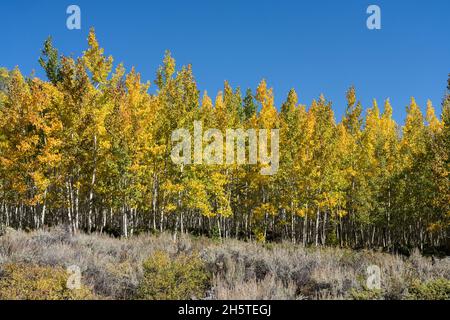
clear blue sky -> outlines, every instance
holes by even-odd
[[[199,90],[207,90],[212,97],[222,88],[224,80],[229,80],[232,86],[250,87],[254,89],[262,78],[266,78],[269,85],[274,88],[277,106],[284,100],[289,89],[295,87],[302,103],[308,104],[322,93],[332,101],[336,115],[339,120],[345,108],[345,91],[352,83],[356,86],[358,95],[366,108],[370,106],[372,98],[378,99],[380,106],[385,98],[390,97],[394,108],[394,117],[399,121],[403,121],[410,97],[414,95],[423,109],[428,98],[432,100],[438,111],[445,91],[447,76],[450,71],[450,0],[411,0],[367,1],[363,0],[327,1],[323,0],[295,1],[270,0],[246,1],[240,0],[214,1],[210,0],[126,1],[83,0],[63,1],[31,1],[15,0],[0,2],[2,37],[0,55],[0,65],[10,68],[18,65],[24,74],[28,75],[35,69],[38,76],[44,77],[37,61],[43,41],[50,34],[61,53],[79,55],[86,47],[86,39],[89,27],[94,26],[101,44],[108,54],[114,55],[115,62],[124,62],[128,69],[135,66],[145,80],[154,80],[155,72],[166,49],[171,50],[179,65],[192,63]],[[374,31],[366,29],[366,8],[371,4],[380,5],[382,12],[382,29]],[[82,29],[70,31],[66,27],[66,7],[71,4],[79,5],[82,12]]]

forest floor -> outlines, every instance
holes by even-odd
[[[20,286],[29,291],[28,283],[23,284],[18,280],[10,281],[11,273],[5,272],[13,266],[33,266],[63,270],[70,266],[77,266],[81,272],[81,282],[97,299],[123,299],[150,298],[168,299],[187,298],[179,292],[173,293],[170,288],[184,287],[183,281],[187,282],[186,290],[199,283],[197,279],[183,278],[188,276],[171,264],[174,273],[167,273],[169,262],[160,259],[150,267],[144,263],[154,255],[165,256],[172,262],[182,256],[200,261],[202,271],[206,277],[200,278],[207,283],[193,298],[204,299],[412,299],[450,299],[450,258],[436,259],[422,256],[417,250],[408,257],[369,250],[356,250],[336,248],[305,248],[291,243],[269,244],[248,243],[236,240],[215,240],[184,235],[175,241],[171,234],[164,233],[159,235],[143,234],[125,240],[97,234],[84,234],[72,235],[60,228],[44,231],[23,232],[8,230],[0,239],[0,299],[12,297],[1,293],[14,291],[17,299],[31,297],[22,294]],[[368,289],[367,284],[369,266],[379,266],[381,289]],[[28,277],[26,281],[37,281]],[[200,276],[195,271],[192,276]],[[151,278],[146,277],[152,271]],[[33,286],[34,290],[40,286]]]

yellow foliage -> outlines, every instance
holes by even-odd
[[[209,275],[206,270],[203,263],[197,254],[190,255],[182,254],[173,258],[166,253],[157,251],[143,263],[144,275],[138,289],[138,298],[148,300],[177,300],[200,299],[204,297],[207,289],[209,279]]]
[[[63,269],[58,267],[56,268],[35,266],[22,264],[6,264],[1,267],[2,274],[0,278],[0,300],[90,300],[96,298],[87,287],[82,285],[80,289],[71,289],[67,288],[68,273]]]

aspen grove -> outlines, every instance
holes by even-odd
[[[430,100],[423,114],[413,97],[406,109],[404,125],[397,124],[392,117],[393,109],[388,99],[380,107],[377,101],[364,110],[353,87],[348,89],[346,111],[340,123],[335,120],[331,103],[322,95],[307,106],[300,103],[293,88],[280,108],[275,107],[273,90],[262,80],[254,93],[250,88],[243,92],[226,82],[213,100],[206,92],[200,94],[190,65],[177,69],[174,60],[168,51],[156,75],[154,94],[149,91],[150,83],[143,83],[134,68],[128,73],[121,63],[114,67],[112,57],[105,56],[92,28],[88,40],[88,49],[78,59],[58,54],[50,38],[45,42],[40,61],[48,80],[22,76],[18,68],[12,70],[0,69],[0,225],[27,230],[66,224],[72,232],[106,232],[125,237],[142,232],[171,232],[262,241],[290,241],[307,246],[332,245],[355,247],[417,247],[421,248],[445,246],[450,224],[450,79],[442,105],[442,114],[437,116]],[[194,121],[201,121],[204,128],[233,129],[279,129],[279,169],[275,175],[260,175],[261,164],[178,165],[171,161],[171,133],[178,128],[193,129]]]

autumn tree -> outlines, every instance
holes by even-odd
[[[275,105],[275,93],[263,79],[253,91],[250,87],[243,93],[226,80],[220,92],[201,95],[191,65],[178,67],[170,52],[166,52],[155,76],[153,92],[134,67],[127,71],[123,64],[114,65],[112,57],[106,56],[93,29],[88,34],[87,48],[79,58],[60,55],[49,37],[44,43],[39,62],[46,74],[47,80],[24,76],[18,68],[12,70],[0,69],[0,223],[20,229],[35,229],[63,224],[73,232],[107,232],[124,238],[143,231],[161,232],[171,231],[175,237],[186,232],[220,238],[231,237],[265,242],[287,240],[307,246],[334,245],[349,247],[382,247],[392,250],[443,246],[447,240],[450,226],[450,77],[440,117],[429,100],[423,111],[413,98],[407,108],[405,124],[395,122],[391,101],[387,98],[381,111],[376,100],[364,108],[353,85],[346,93],[345,111],[341,121],[336,121],[331,102],[322,95],[308,104],[303,104],[295,90],[291,88],[281,106]],[[268,166],[263,163],[240,163],[227,158],[226,147],[234,148],[234,157],[238,151],[235,141],[231,144],[223,138],[229,129],[242,134],[249,128],[260,134],[279,129],[279,168],[275,174],[262,174]],[[189,161],[180,165],[170,160],[175,143],[171,134],[177,129],[186,129],[191,143],[186,155]],[[259,143],[258,157],[269,156],[269,146],[278,136],[269,134],[266,146]],[[210,128],[219,129],[222,134],[201,135]],[[247,150],[251,139],[244,137]]]

